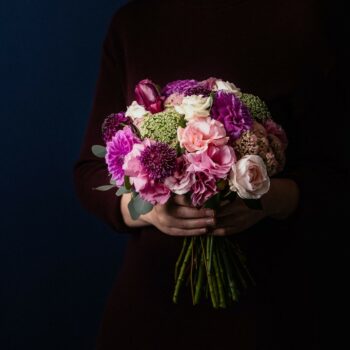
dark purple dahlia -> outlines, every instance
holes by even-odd
[[[244,131],[251,129],[253,124],[253,119],[248,109],[240,100],[240,99],[233,94],[222,90],[219,90],[215,95],[213,103],[211,110],[211,117],[221,122],[225,127],[228,136],[229,136],[232,142],[238,139]]]
[[[130,125],[132,122],[130,118],[125,116],[125,112],[121,112],[119,113],[113,113],[106,117],[102,125],[101,132],[102,130],[102,135],[103,139],[106,143],[111,140],[116,133],[118,131],[124,128],[125,125]]]
[[[177,155],[175,149],[171,148],[168,144],[161,142],[156,142],[148,146],[143,151],[140,156],[140,161],[143,167],[146,171],[150,178],[155,180],[162,181],[166,178],[170,176],[175,172],[177,163],[176,162]]]
[[[198,87],[199,83],[198,81],[191,79],[193,80],[177,80],[169,83],[162,89],[161,94],[162,95],[166,97],[174,93],[184,93],[190,88]]]

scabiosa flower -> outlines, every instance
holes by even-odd
[[[166,178],[174,174],[176,167],[176,159],[177,155],[175,149],[171,148],[168,144],[160,142],[152,143],[143,150],[140,156],[140,160],[141,164],[150,178],[161,182]]]
[[[161,96],[162,95],[166,97],[174,93],[183,93],[190,88],[197,87],[199,83],[198,82],[198,81],[191,79],[193,80],[177,80],[169,83],[165,86],[161,92]]]
[[[248,108],[253,118],[258,121],[264,122],[266,119],[271,117],[270,111],[269,110],[265,102],[258,97],[254,95],[246,93],[242,93],[244,94],[241,94],[240,99]]]
[[[149,138],[153,140],[166,143],[175,149],[178,145],[177,132],[178,127],[185,127],[185,121],[184,116],[178,113],[173,109],[168,109],[168,110],[158,113],[151,115],[145,117],[143,122],[140,128],[141,138]]]
[[[248,109],[234,94],[227,92],[223,90],[219,90],[215,95],[213,103],[211,109],[211,116],[215,119],[219,121],[224,124],[226,131],[232,142],[239,138],[244,131],[251,129],[253,121],[252,117]]]
[[[105,118],[104,122],[103,122],[101,130],[103,139],[106,143],[111,140],[117,131],[123,129],[126,125],[130,125],[132,121],[131,120],[131,119],[126,116],[124,112],[119,112],[121,113],[115,113],[111,114]]]
[[[112,175],[112,179],[116,181],[116,186],[122,186],[124,182],[124,171],[122,167],[123,165],[125,156],[131,151],[135,143],[140,143],[140,141],[133,133],[130,127],[128,126],[121,130],[117,131],[117,132],[109,142],[107,142],[106,149],[107,152],[105,158],[108,168],[109,173]]]
[[[185,96],[198,95],[206,96],[206,97],[210,95],[211,91],[205,87],[201,86],[194,86],[196,87],[191,87],[185,90],[184,93]]]

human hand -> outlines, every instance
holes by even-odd
[[[130,195],[123,195],[121,209],[125,223],[129,226],[134,227],[138,227],[152,225],[156,227],[161,231],[166,234],[174,236],[193,236],[207,233],[209,227],[215,225],[214,210],[206,208],[198,209],[191,205],[190,201],[183,195],[176,195],[163,205],[159,204],[155,205],[151,211],[145,215],[141,215],[137,221],[131,219],[127,208],[127,204],[130,199]]]
[[[213,235],[224,236],[241,232],[251,227],[267,216],[278,220],[287,218],[297,207],[299,196],[299,191],[297,185],[293,180],[285,179],[271,179],[271,183],[269,191],[261,197],[262,210],[249,209],[242,199],[238,197],[232,202],[224,203],[220,210],[217,213],[217,221],[218,223],[212,233]]]

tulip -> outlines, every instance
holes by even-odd
[[[153,82],[147,79],[141,81],[136,85],[135,92],[136,100],[138,104],[144,106],[145,109],[153,114],[160,112],[164,110],[163,103],[163,98],[161,97],[157,87]]]

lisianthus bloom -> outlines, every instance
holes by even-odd
[[[191,201],[193,205],[199,207],[204,205],[206,201],[218,192],[216,184],[216,180],[214,176],[209,173],[205,172],[195,172],[195,181],[191,188]]]
[[[141,198],[155,205],[156,203],[165,204],[169,198],[171,193],[169,189],[162,181],[167,177],[171,176],[175,172],[176,166],[176,151],[167,145],[168,144],[156,142],[145,138],[141,144],[135,144],[132,150],[125,158],[123,168],[126,176],[129,176],[130,182],[138,193],[139,193]]]
[[[176,194],[181,195],[188,193],[195,182],[195,173],[187,171],[189,164],[187,160],[183,155],[177,158],[176,170],[173,175],[165,179],[164,183],[172,192]]]
[[[233,84],[228,81],[226,81],[226,82],[220,79],[217,79],[215,82],[214,86],[213,84],[213,91],[217,91],[221,90],[233,93],[238,96],[242,95],[241,94],[240,89]]]
[[[130,127],[128,126],[123,129],[118,131],[108,143],[107,141],[106,150],[106,154],[105,158],[108,168],[108,170],[111,175],[113,180],[115,180],[117,186],[122,186],[124,182],[124,174],[123,165],[125,157],[133,148],[134,144],[140,143],[141,142],[133,133]]]
[[[106,144],[109,140],[110,141],[117,131],[122,129],[127,125],[131,124],[131,119],[127,117],[126,117],[124,112],[121,112],[117,113],[113,113],[106,117],[102,125],[101,132],[102,130],[102,136]]]
[[[126,113],[124,114],[132,119],[134,123],[138,121],[137,120],[144,118],[149,112],[143,107],[145,106],[140,105],[135,101],[133,101],[131,105],[128,107]]]
[[[247,108],[234,94],[221,90],[215,94],[215,95],[211,110],[211,117],[219,121],[224,124],[227,133],[231,140],[234,141],[239,138],[244,131],[251,129],[253,122],[252,116]]]
[[[188,171],[193,172],[205,172],[209,174],[217,179],[225,179],[230,171],[232,165],[236,162],[236,158],[235,153],[232,147],[227,145],[219,146],[209,145],[206,151],[195,153],[187,153],[185,156],[188,162],[189,162]]]
[[[263,160],[260,156],[254,155],[247,155],[242,158],[233,165],[230,173],[229,180],[230,190],[236,192],[241,198],[248,199],[258,199],[269,190],[270,184],[270,179],[267,174],[267,170],[265,164]]]
[[[198,81],[197,81],[193,79],[189,80],[177,80],[169,83],[162,89],[161,94],[166,97],[174,93],[178,93],[182,94],[186,92],[189,88],[192,88],[198,86]]]
[[[161,97],[157,87],[153,82],[147,79],[144,79],[137,84],[135,90],[135,96],[136,102],[140,105],[144,106],[145,109],[153,114],[160,112],[164,109],[163,106],[163,98]]]
[[[175,105],[174,107],[177,112],[185,116],[185,119],[189,121],[194,117],[200,116],[202,117],[209,116],[210,113],[209,110],[212,104],[212,96],[193,95],[185,96],[181,104],[182,105]]]
[[[181,147],[184,147],[189,152],[203,151],[207,149],[209,144],[213,144],[217,146],[227,144],[229,137],[226,136],[226,131],[224,125],[218,121],[209,117],[197,117],[190,120],[187,124],[185,128],[179,127],[177,131],[178,139]]]

